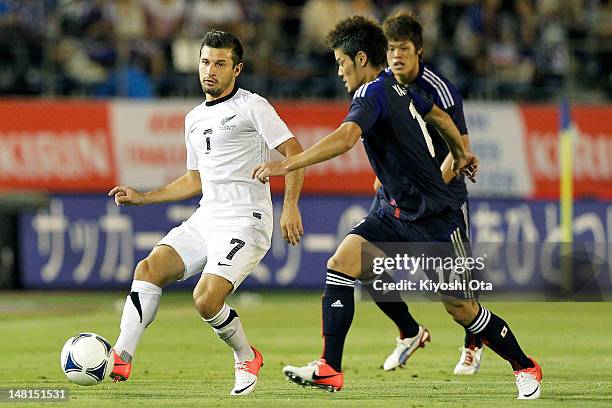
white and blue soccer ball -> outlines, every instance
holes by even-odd
[[[114,367],[114,358],[111,345],[105,338],[94,333],[79,333],[66,341],[61,352],[61,368],[69,380],[77,384],[88,386],[98,384],[111,372]]]

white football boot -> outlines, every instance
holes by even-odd
[[[416,336],[409,338],[402,339],[398,338],[396,339],[397,343],[395,348],[392,353],[388,356],[383,365],[383,369],[387,371],[392,370],[398,367],[403,368],[405,365],[409,357],[419,348],[425,347],[425,343],[430,341],[431,337],[429,331],[425,328],[419,325],[419,330]]]
[[[303,386],[312,386],[320,388],[330,392],[340,391],[343,387],[344,379],[342,372],[338,372],[323,359],[319,359],[310,363],[306,366],[300,367],[288,365],[282,369],[287,379]]]
[[[251,361],[241,362],[237,362],[235,365],[235,384],[233,389],[231,390],[230,395],[234,396],[241,395],[246,395],[253,392],[257,383],[258,373],[263,364],[263,358],[261,353],[256,349],[253,346],[252,349],[255,355]]]
[[[518,394],[517,399],[524,400],[539,399],[541,392],[542,370],[536,361],[530,358],[534,365],[534,367],[516,371],[514,372],[516,379],[516,383],[518,390]]]
[[[454,369],[454,375],[473,375],[477,373],[480,367],[481,362],[484,349],[484,346],[473,348],[461,347],[462,352],[459,360]]]

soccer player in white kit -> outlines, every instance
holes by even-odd
[[[110,377],[116,381],[125,381],[130,377],[132,356],[145,329],[155,318],[163,288],[169,283],[203,273],[192,294],[196,308],[206,323],[210,324],[217,335],[233,349],[235,362],[235,384],[230,395],[247,395],[255,389],[258,372],[264,361],[261,353],[249,344],[236,311],[226,305],[225,300],[253,270],[270,248],[273,221],[270,185],[251,178],[251,170],[255,165],[269,161],[272,148],[288,157],[301,153],[302,148],[267,100],[258,95],[237,87],[235,82],[242,69],[242,47],[238,38],[230,33],[213,30],[204,35],[200,51],[199,78],[207,100],[187,114],[185,121],[185,140],[187,151],[187,173],[165,186],[144,194],[126,186],[117,186],[109,192],[118,205],[140,205],[181,200],[202,194],[199,207],[189,219],[170,231],[136,267],[130,294],[126,300],[120,325],[121,331],[114,348],[115,365]],[[303,182],[303,169],[285,176],[285,193],[281,224],[283,237],[294,246],[299,241],[303,230],[297,203]]]

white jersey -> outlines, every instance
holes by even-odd
[[[261,219],[271,230],[272,222],[272,207],[269,182],[264,184],[250,176],[256,165],[270,160],[270,154],[272,149],[294,136],[267,100],[256,94],[236,87],[233,92],[227,96],[213,101],[206,101],[189,112],[185,119],[185,137],[187,152],[187,169],[199,171],[202,184],[202,197],[199,210],[207,223],[234,225],[252,225],[253,217]]]

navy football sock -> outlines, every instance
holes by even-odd
[[[467,348],[481,348],[483,347],[482,340],[481,336],[470,332],[466,329],[465,328],[464,347]]]
[[[328,269],[326,277],[326,284],[322,302],[323,338],[324,339],[323,352],[322,356],[330,366],[340,373],[341,370],[342,355],[345,339],[351,325],[354,313],[354,287],[355,279],[339,272]]]
[[[377,290],[374,287],[374,282],[379,281],[383,283],[395,283],[394,279],[385,271],[370,282],[363,282],[370,295],[380,309],[395,323],[399,330],[401,339],[413,337],[417,335],[419,330],[419,325],[412,316],[409,311],[408,306],[401,297],[399,292],[395,290],[387,290],[389,291]],[[380,287],[379,283],[376,287]]]
[[[534,367],[533,363],[523,352],[516,338],[505,321],[481,305],[480,309],[473,322],[466,327],[468,331],[481,336],[484,343],[499,355],[510,363],[515,371],[526,368]]]

